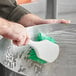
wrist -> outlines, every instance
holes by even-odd
[[[8,27],[9,23],[7,20],[6,20],[2,18],[0,18],[0,35],[5,35],[3,34],[7,33],[8,28],[9,26]]]

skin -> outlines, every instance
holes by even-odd
[[[27,43],[29,39],[29,37],[27,33],[25,28],[23,28],[25,27],[21,25],[21,24],[9,21],[2,18],[0,18],[0,27],[1,31],[0,29],[0,35],[1,35],[6,38],[11,39],[15,45],[19,46],[27,44]]]
[[[18,23],[19,23],[26,27],[31,26],[42,24],[48,24],[61,23],[65,23],[66,24],[71,22],[69,20],[59,19],[61,20],[55,19],[43,19],[36,15],[32,14],[28,14],[26,15],[25,15],[20,19]]]
[[[28,42],[30,38],[29,39],[29,35],[28,35],[25,27],[27,27],[41,24],[46,24],[59,23],[66,23],[64,24],[70,23],[70,21],[61,19],[62,20],[50,19],[43,19],[33,14],[29,14],[22,16],[20,20],[19,19],[18,23],[12,22],[2,18],[0,18],[0,35],[1,35],[6,38],[11,39],[15,45],[19,46],[26,45]]]

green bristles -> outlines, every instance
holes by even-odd
[[[55,39],[51,37],[49,37],[45,35],[42,33],[38,33],[38,35],[36,39],[36,41],[48,40],[54,43],[56,43]]]
[[[48,63],[46,61],[41,59],[37,57],[35,50],[32,48],[28,54],[29,55],[28,58],[41,64]],[[55,39],[52,38],[47,36],[42,33],[38,33],[38,35],[36,39],[36,41],[48,40],[54,43],[56,43]]]
[[[34,49],[31,49],[33,50],[29,50],[31,51],[27,54],[30,55],[28,58],[33,60],[34,61],[35,61],[41,64],[48,63],[46,61],[39,58],[38,58]]]

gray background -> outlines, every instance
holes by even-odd
[[[57,18],[59,19],[63,19],[63,18],[68,20],[68,19],[72,21],[72,23],[74,23],[75,25],[76,21],[76,0],[57,0]],[[33,13],[34,13],[43,18],[45,18],[46,10],[46,1],[48,0],[37,0],[40,2],[35,2],[31,4],[21,5],[23,6],[29,10]],[[50,14],[48,14],[50,17],[51,12]],[[50,2],[49,4],[51,4]],[[50,10],[50,7],[49,8]]]
[[[62,18],[69,19],[73,22],[71,23],[74,23],[75,25],[76,21],[76,0],[57,0],[58,4],[58,18]]]

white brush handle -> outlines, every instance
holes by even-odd
[[[34,41],[30,40],[28,44],[33,47],[38,44]]]
[[[55,61],[59,54],[59,46],[58,45],[47,40],[39,41],[40,42],[30,40],[29,43],[30,46],[34,48],[32,49],[34,49],[36,53],[39,58],[44,60],[48,62],[52,62]]]
[[[34,41],[30,40],[28,44],[34,49],[37,51],[38,50],[36,49],[41,47],[40,44],[44,45],[43,44],[42,42],[44,41]]]

